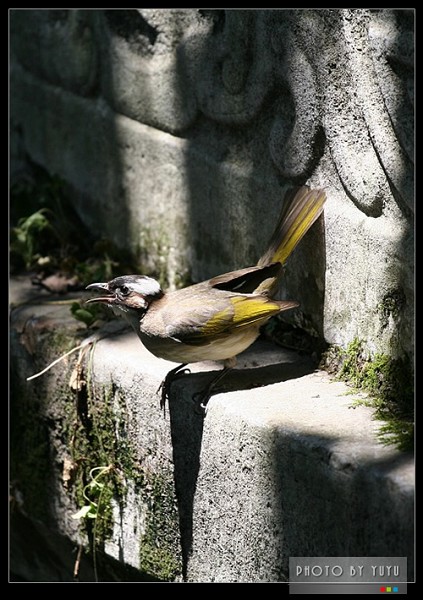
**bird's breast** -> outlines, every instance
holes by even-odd
[[[144,345],[153,355],[173,362],[182,363],[186,363],[199,362],[207,360],[218,361],[225,360],[234,357],[249,347],[257,338],[259,334],[259,327],[251,327],[246,330],[233,332],[224,337],[209,341],[204,344],[200,344],[190,345],[171,338],[165,338],[149,334],[141,329],[139,335],[141,341]]]

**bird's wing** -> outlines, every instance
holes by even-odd
[[[244,294],[249,294],[254,292],[258,286],[266,280],[277,278],[282,270],[282,266],[278,261],[264,266],[255,266],[237,270],[212,278],[208,282],[210,286],[216,289]]]
[[[299,306],[296,301],[274,301],[264,296],[225,294],[225,301],[212,303],[214,307],[210,308],[210,303],[192,303],[187,303],[186,310],[179,304],[180,311],[177,318],[167,325],[167,334],[174,339],[186,344],[197,345],[205,345],[221,337],[227,337],[233,332],[250,326],[263,324],[272,316],[282,311]]]

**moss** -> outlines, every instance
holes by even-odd
[[[388,327],[390,320],[393,319],[397,321],[403,310],[406,303],[406,297],[402,288],[396,288],[388,291],[384,296],[378,308],[382,329]]]
[[[138,262],[143,265],[143,273],[158,280],[161,286],[165,288],[169,286],[168,275],[168,271],[167,267],[170,248],[170,241],[163,224],[158,223],[153,234],[150,228],[143,227],[139,235],[139,245],[137,253]],[[151,257],[157,257],[153,263]]]
[[[112,386],[96,399],[90,391],[85,398],[80,392],[77,410],[79,414],[77,426],[68,428],[68,436],[73,463],[78,465],[73,490],[77,504],[81,507],[87,505],[87,496],[98,505],[95,519],[84,519],[86,533],[99,548],[112,532],[112,499],[122,505],[125,501],[126,489],[125,482],[131,480],[135,483],[140,499],[147,507],[145,531],[140,542],[140,570],[162,581],[173,581],[181,572],[181,564],[177,557],[179,548],[175,548],[175,542],[179,537],[177,508],[175,502],[174,489],[164,477],[144,470],[136,461],[127,437],[125,411],[121,404],[118,390]],[[101,490],[101,496],[94,486],[89,486],[91,470],[101,466],[110,466],[105,471],[105,476],[99,479],[104,485]]]
[[[147,541],[143,541],[142,544],[140,554],[140,570],[146,572],[156,577],[162,581],[174,581],[176,577],[180,572],[180,567],[173,554],[166,549],[157,546]]]
[[[74,329],[70,327],[68,328],[56,328],[48,330],[48,340],[46,340],[45,348],[45,352],[48,352],[52,360],[53,360],[74,348],[75,346],[80,344],[78,332]],[[43,357],[43,361],[45,364],[45,357]]]
[[[65,381],[68,374],[68,367],[54,368],[48,376],[55,379],[52,387],[48,377],[41,377],[34,382],[28,383],[24,380],[24,374],[33,373],[44,367],[74,345],[71,333],[51,328],[49,320],[33,321],[34,330],[28,325],[27,329],[19,335],[19,346],[16,340],[13,346],[22,350],[14,356],[11,366],[10,415],[10,464],[11,480],[22,496],[24,510],[33,517],[51,525],[51,520],[55,517],[54,500],[57,490],[56,476],[57,456],[60,452],[61,417],[58,413],[63,398],[71,397],[71,392]],[[28,359],[33,351],[34,363]],[[39,344],[35,351],[34,338]],[[53,388],[56,394],[50,393]]]
[[[142,537],[140,547],[140,569],[164,581],[173,581],[177,577],[181,575],[182,567],[179,555],[179,548],[175,548],[175,540],[179,540],[178,517],[173,486],[162,476],[158,475],[149,476],[142,491],[143,499],[147,506],[147,512],[145,528],[145,532]]]
[[[126,407],[119,389],[115,386],[94,386],[91,380],[91,353],[87,346],[88,352],[79,361],[77,353],[51,370],[30,387],[22,381],[22,372],[27,372],[28,355],[22,349],[22,359],[18,358],[13,362],[12,428],[11,474],[17,498],[23,496],[26,509],[32,517],[43,520],[51,526],[56,514],[54,505],[59,494],[67,493],[79,509],[92,503],[96,511],[80,521],[82,538],[88,538],[93,558],[104,549],[104,543],[113,531],[113,506],[125,506],[128,481],[134,482],[140,504],[146,507],[146,521],[140,541],[140,566],[147,576],[171,582],[181,573],[178,515],[172,476],[157,475],[139,461],[130,442]],[[54,329],[49,326],[45,331],[38,330],[37,362],[34,372],[79,343],[79,334],[74,328]],[[100,472],[92,469],[105,467],[96,481],[102,485],[89,485]],[[79,384],[71,377],[80,365]],[[20,360],[26,367],[20,369]]]
[[[189,272],[183,269],[183,264],[182,269],[174,272],[169,266],[171,261],[170,256],[172,250],[173,244],[169,236],[169,233],[164,222],[158,222],[153,230],[146,227],[142,229],[139,235],[139,242],[136,254],[138,262],[143,266],[142,273],[158,280],[164,290],[171,285],[177,288],[177,289],[191,284],[192,280]]]
[[[116,390],[111,387],[103,391],[102,397],[96,398],[92,392],[92,387],[87,385],[78,390],[73,409],[67,409],[67,445],[75,470],[72,489],[75,500],[79,507],[87,506],[87,499],[96,504],[95,523],[90,518],[84,521],[86,531],[91,536],[95,536],[93,543],[100,545],[111,535],[113,527],[112,498],[123,503],[125,496],[125,480],[127,476],[133,476],[134,461],[125,434],[124,414],[118,414],[113,405],[114,401],[120,402]],[[93,480],[98,471],[92,471],[103,467],[103,475],[97,478],[102,487],[93,485]]]
[[[392,444],[403,450],[411,450],[414,445],[414,397],[413,374],[410,360],[406,357],[393,358],[383,354],[377,354],[372,356],[364,350],[364,342],[355,338],[346,349],[334,346],[329,349],[324,356],[322,364],[329,372],[335,373],[338,378],[369,394],[366,404],[375,409],[375,418],[386,421],[379,431],[379,437],[383,443]]]

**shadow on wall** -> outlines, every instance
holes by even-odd
[[[99,43],[100,11],[56,10],[11,10],[11,46],[12,62],[12,91],[11,114],[13,148],[18,147],[17,153],[26,152],[25,157],[47,169],[51,175],[57,175],[72,185],[72,197],[76,208],[95,238],[105,237],[115,243],[117,247],[125,247],[129,239],[131,218],[125,197],[123,165],[121,159],[121,140],[111,111],[103,99],[104,78],[107,71],[106,58]]]
[[[273,450],[270,454],[276,493],[275,504],[275,528],[279,537],[279,547],[275,546],[276,555],[274,563],[280,565],[279,579],[283,580],[287,577],[289,556],[354,556],[407,557],[408,581],[414,581],[414,490],[404,488],[400,493],[396,485],[394,472],[411,463],[409,454],[398,455],[394,458],[361,460],[337,450],[339,440],[327,438],[309,436],[307,440],[297,439],[288,433],[285,437],[278,435],[272,440]],[[306,487],[299,486],[298,482],[306,483]]]
[[[397,284],[386,291],[383,298],[380,318],[382,329],[388,328],[395,331],[395,336],[402,341],[397,342],[396,354],[405,354],[414,366],[414,263],[411,259],[414,255],[414,214],[415,210],[414,145],[414,91],[415,87],[414,68],[414,31],[415,25],[414,10],[395,10],[378,29],[376,21],[372,43],[375,58],[374,62],[378,83],[381,89],[392,129],[392,135],[395,141],[395,156],[400,158],[396,161],[382,160],[386,175],[393,197],[403,217],[403,230],[398,242],[398,254],[400,258],[394,257],[390,268],[397,272]],[[391,43],[386,46],[386,30],[391,27],[395,28],[396,34]],[[409,344],[406,348],[403,340],[409,340]],[[400,99],[393,101],[395,97]]]
[[[173,384],[169,404],[170,424],[172,439],[174,470],[175,487],[179,513],[183,566],[183,576],[186,577],[193,545],[194,503],[197,481],[201,464],[201,450],[203,431],[204,412],[195,401],[195,395],[202,392],[217,373],[213,370],[212,374],[200,373],[192,374]],[[300,377],[313,372],[315,366],[312,360],[307,357],[299,358],[295,355],[290,357],[291,361],[272,363],[265,366],[235,369],[226,376],[215,393],[246,390]],[[191,402],[186,399],[192,398]]]

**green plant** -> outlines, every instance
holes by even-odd
[[[179,537],[178,524],[178,515],[173,487],[165,477],[157,473],[148,473],[141,491],[144,501],[148,508],[145,519],[145,526],[140,545],[139,563],[140,569],[153,575],[163,581],[173,581],[181,572],[180,555],[175,551],[174,542]]]
[[[112,532],[112,502],[113,498],[123,501],[125,493],[125,480],[129,465],[133,465],[132,453],[123,436],[122,444],[117,438],[118,432],[125,430],[124,415],[117,415],[111,406],[116,392],[112,389],[105,391],[101,399],[95,398],[91,376],[94,343],[81,349],[77,363],[74,368],[70,380],[70,385],[75,394],[75,400],[68,408],[66,429],[72,476],[67,488],[71,491],[79,510],[72,516],[76,519],[80,519],[91,545],[95,572],[97,572],[97,564],[96,555],[97,551]],[[88,363],[85,367],[85,353],[90,350]]]
[[[93,531],[93,559],[95,578],[98,582],[98,575],[96,555],[97,541],[97,525],[103,515],[103,510],[107,510],[107,506],[106,501],[110,501],[109,495],[107,491],[106,483],[99,480],[112,472],[113,468],[112,464],[107,466],[95,467],[90,470],[89,474],[90,480],[83,490],[83,496],[87,502],[79,511],[71,517],[75,519],[95,519]]]
[[[30,269],[37,260],[41,259],[41,251],[42,245],[40,241],[42,235],[48,233],[52,234],[57,241],[57,235],[47,216],[49,212],[47,209],[41,209],[26,217],[19,219],[17,226],[12,228],[11,235],[11,252],[21,259],[26,269]]]
[[[95,324],[99,320],[103,321],[112,318],[109,311],[105,311],[103,306],[99,304],[91,304],[87,306],[84,306],[79,302],[76,301],[71,303],[70,309],[72,316],[77,320],[85,324],[88,328]]]
[[[83,496],[87,502],[79,511],[72,516],[75,519],[87,518],[96,519],[100,513],[103,492],[105,488],[105,484],[99,481],[100,478],[105,476],[113,469],[113,465],[107,465],[109,466],[96,467],[92,468],[89,473],[89,476],[91,480],[83,489]],[[97,472],[95,476],[93,474]]]
[[[413,374],[410,361],[405,357],[395,358],[379,353],[372,356],[365,349],[364,341],[355,338],[345,349],[333,346],[326,353],[323,360],[323,366],[336,375],[337,378],[347,382],[357,389],[367,392],[368,398],[357,403],[363,403],[375,409],[375,419],[386,421],[379,430],[378,436],[382,443],[395,445],[402,450],[412,450],[414,445],[414,397]]]
[[[50,275],[60,273],[61,277],[72,279],[74,288],[82,287],[94,281],[106,281],[124,272],[136,272],[137,268],[133,265],[129,253],[119,248],[110,240],[94,236],[84,225],[75,209],[71,191],[65,182],[56,176],[52,176],[38,168],[34,168],[34,176],[16,182],[11,188],[11,223],[10,242],[11,258],[10,262],[12,272],[31,271],[39,274],[41,282]]]
[[[66,412],[66,442],[69,458],[66,462],[64,481],[66,488],[72,495],[78,508],[72,518],[80,520],[82,531],[88,536],[95,569],[97,573],[97,559],[101,557],[100,550],[113,531],[113,506],[118,505],[122,508],[126,501],[129,482],[137,491],[139,501],[147,508],[143,531],[140,535],[140,571],[161,580],[174,580],[181,572],[181,560],[179,554],[177,508],[171,474],[167,477],[151,468],[148,461],[144,464],[144,457],[137,458],[128,438],[128,425],[126,411],[117,388],[112,385],[106,389],[97,387],[91,379],[94,343],[79,348],[80,354],[70,378],[70,386],[75,394],[75,402],[69,403]],[[88,362],[85,357],[90,350]],[[153,450],[148,449],[146,456]]]

